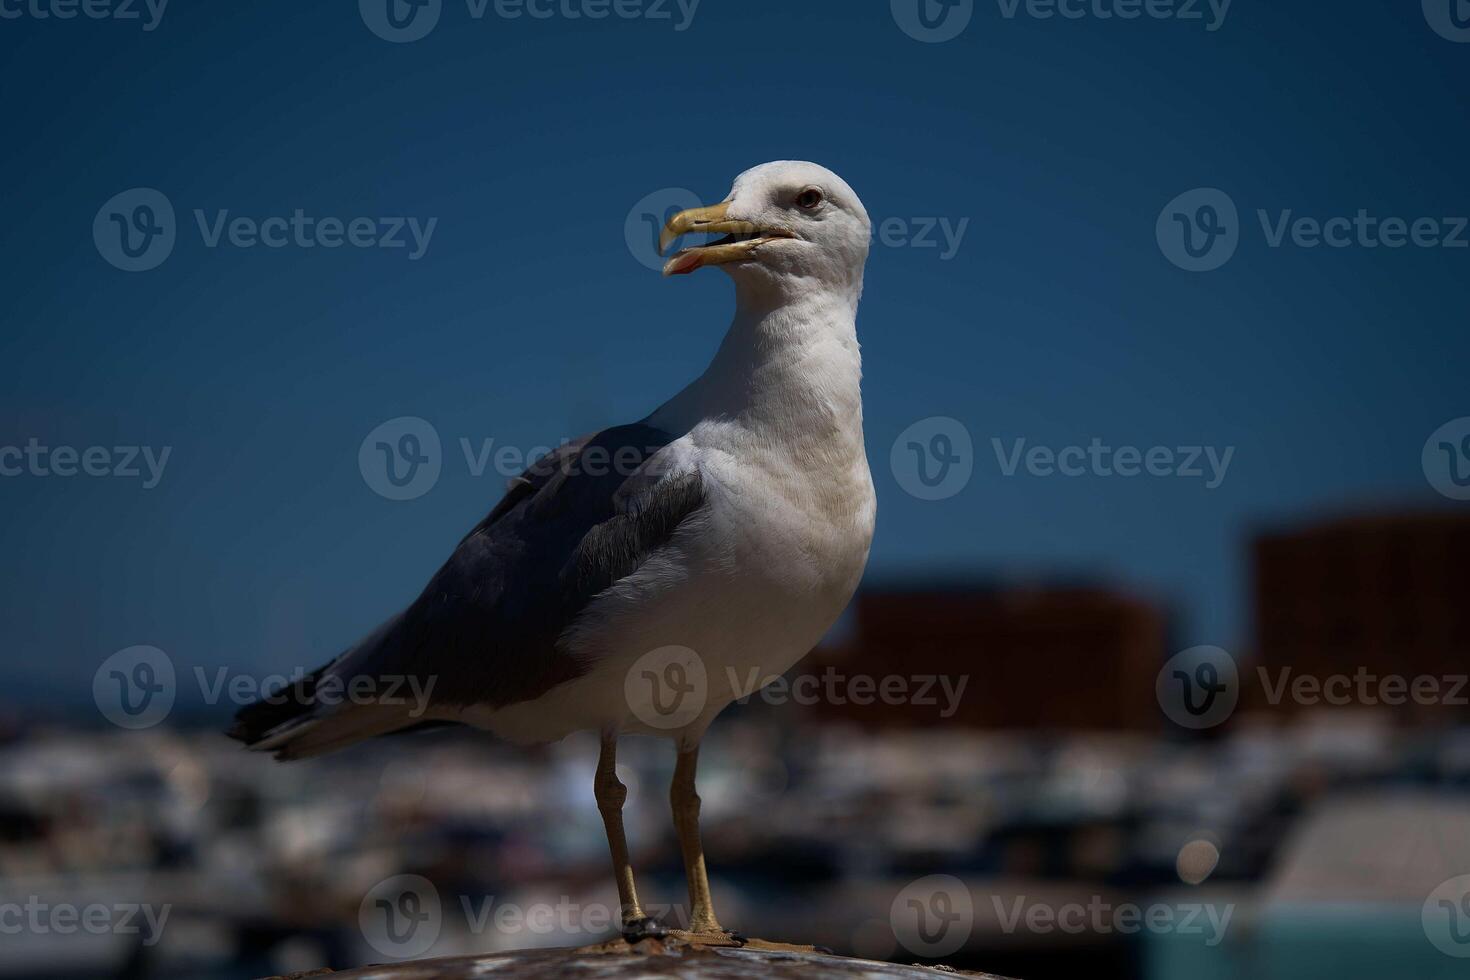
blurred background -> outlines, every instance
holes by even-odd
[[[701,754],[705,839],[722,921],[752,936],[825,945],[846,954],[1044,978],[1461,977],[1470,951],[1470,394],[1468,141],[1470,8],[1461,0],[1336,5],[1106,0],[743,0],[335,0],[319,4],[0,0],[4,213],[0,226],[0,527],[0,976],[243,978],[428,955],[594,942],[610,936],[615,894],[591,782],[595,739],[517,750],[470,731],[424,732],[289,766],[244,753],[220,734],[239,703],[329,659],[406,603],[528,459],[587,430],[641,417],[703,369],[733,305],[722,275],[661,280],[652,238],[669,211],[723,198],[738,171],[773,158],[813,159],[844,175],[876,225],[863,308],[865,427],[880,511],[867,580],[833,634],[786,678],[720,717]],[[663,741],[626,739],[619,759],[640,890],[676,924],[686,898],[666,800],[673,753]],[[383,926],[381,901],[423,928]],[[375,452],[414,436],[413,460]]]

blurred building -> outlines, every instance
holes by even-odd
[[[960,678],[967,679],[955,713],[946,715],[915,697],[860,705],[851,699],[825,699],[813,707],[824,717],[848,719],[870,728],[935,725],[1048,730],[1141,730],[1157,728],[1159,715],[1154,700],[1154,677],[1166,657],[1166,616],[1155,604],[1115,591],[1084,586],[1026,589],[865,590],[856,598],[854,627],[843,644],[814,653],[811,670],[830,668],[852,677],[902,678],[914,692],[928,675],[947,679],[952,691]]]
[[[1252,553],[1255,620],[1254,666],[1276,679],[1306,675],[1323,679],[1339,675],[1354,677],[1353,704],[1362,707],[1359,684],[1376,693],[1385,677],[1435,679],[1441,696],[1436,704],[1420,704],[1411,694],[1403,705],[1380,704],[1402,716],[1440,722],[1464,719],[1470,691],[1462,688],[1456,698],[1449,690],[1470,666],[1470,513],[1444,511],[1361,516],[1265,534],[1255,540]],[[1309,706],[1290,696],[1265,704],[1265,684],[1246,685],[1258,707],[1287,712],[1330,705],[1325,699]]]

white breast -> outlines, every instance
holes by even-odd
[[[561,642],[589,666],[589,672],[533,701],[466,719],[515,740],[552,740],[581,729],[614,729],[694,740],[727,704],[780,676],[815,645],[848,603],[861,577],[873,533],[875,500],[863,442],[859,356],[853,320],[857,297],[814,295],[759,315],[740,313],[705,375],[648,418],[651,425],[683,435],[664,451],[676,470],[698,469],[707,505],[677,529],[670,544],[588,605]],[[690,652],[679,676],[702,675],[698,711],[671,728],[652,723],[630,703],[627,686],[651,656],[673,648]]]

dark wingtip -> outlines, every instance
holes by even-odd
[[[223,734],[251,748],[267,737],[271,732],[313,710],[314,688],[323,668],[267,694],[264,698],[242,707],[236,713],[234,722]],[[278,752],[276,758],[283,757]]]

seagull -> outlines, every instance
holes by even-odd
[[[463,723],[523,745],[558,740],[574,732],[595,731],[602,738],[593,791],[605,826],[620,902],[623,935],[631,939],[670,932],[644,914],[637,892],[621,815],[627,792],[616,773],[616,743],[622,733],[671,737],[678,753],[669,796],[691,900],[686,938],[729,944],[713,906],[701,842],[695,777],[700,739],[723,707],[779,677],[816,645],[851,600],[867,562],[877,505],[864,447],[856,318],[871,235],[870,217],[849,185],[828,169],[809,162],[777,161],[743,172],[723,202],[674,214],[660,233],[660,252],[688,233],[725,236],[675,253],[662,269],[667,277],[719,266],[735,283],[736,310],[723,340],[705,372],[642,420],[601,430],[551,451],[510,482],[504,498],[463,538],[414,603],[330,663],[239,711],[230,735],[283,761],[319,755],[374,737],[427,724]],[[426,705],[400,695],[405,677],[429,694]]]

